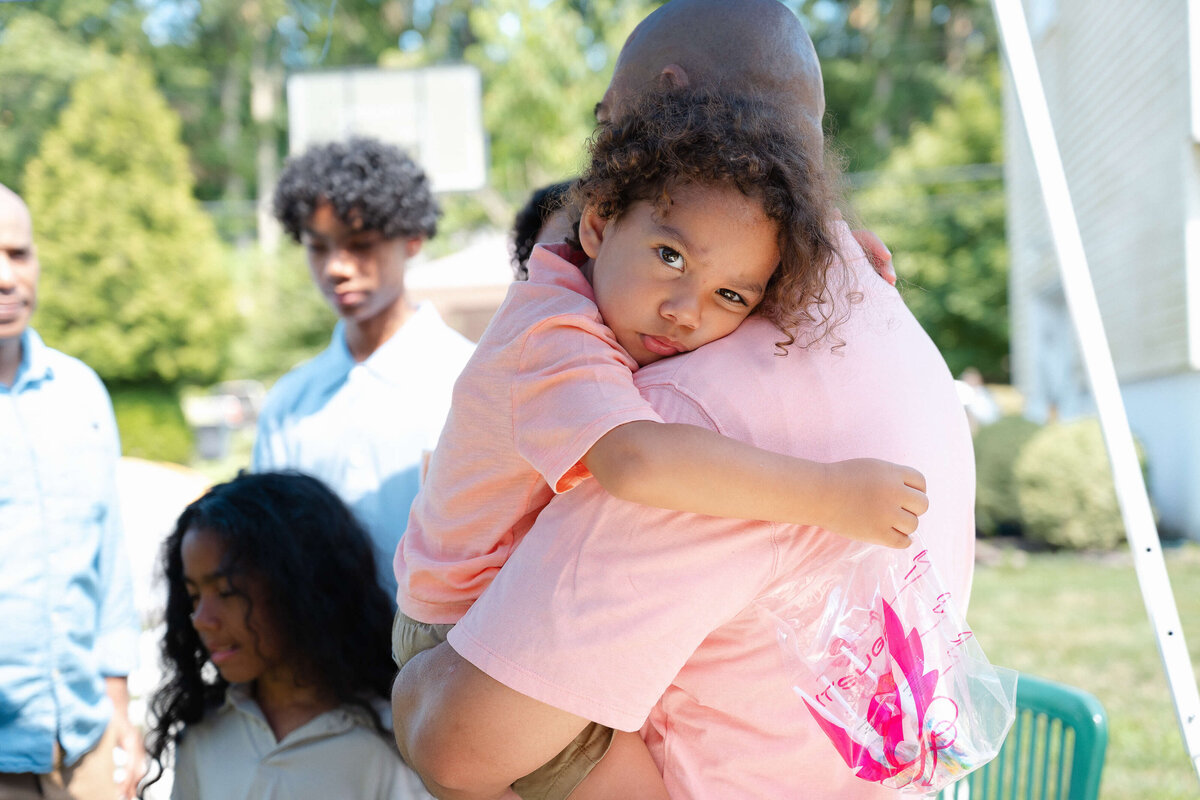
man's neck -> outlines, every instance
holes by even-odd
[[[0,340],[0,385],[10,387],[14,384],[17,372],[20,366],[23,356],[22,337]]]
[[[415,311],[402,299],[385,312],[365,321],[346,320],[344,330],[347,347],[356,362],[363,362],[400,330]]]

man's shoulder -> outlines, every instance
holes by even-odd
[[[783,338],[779,328],[764,320],[752,316],[730,335],[692,351],[655,362],[639,369],[635,375],[635,382],[643,393],[670,393],[689,398],[710,398],[733,397],[741,394],[738,376],[756,365],[766,364],[779,353],[777,343]]]
[[[52,380],[50,385],[56,388],[73,392],[86,392],[104,397],[107,403],[108,391],[96,371],[80,359],[50,347],[43,345],[40,356],[42,362],[49,371]]]

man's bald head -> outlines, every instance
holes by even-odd
[[[7,220],[11,218],[20,218],[27,224],[31,225],[31,217],[26,205],[21,197],[4,184],[0,184],[0,216]]]
[[[807,128],[810,135],[820,136],[825,103],[819,63],[810,38],[797,17],[777,0],[672,0],[646,17],[629,36],[619,56],[610,86],[597,111],[601,120],[620,115],[623,104],[631,94],[660,82],[717,86],[737,92],[755,92],[782,109],[795,109],[798,124]]]

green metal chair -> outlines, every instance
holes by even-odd
[[[1079,689],[1022,673],[1018,678],[1015,721],[997,757],[990,763],[942,791],[938,800],[1097,800],[1108,740],[1107,716],[1100,702],[1092,695]]]

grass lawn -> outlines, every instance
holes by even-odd
[[[1097,696],[1109,714],[1110,740],[1101,789],[1103,800],[1192,800],[1200,796],[1200,783],[1184,749],[1158,651],[1128,552],[1104,556],[1028,553],[1007,550],[999,566],[978,566],[967,619],[992,662],[1083,688]],[[1168,570],[1194,669],[1200,664],[1200,546],[1191,544],[1165,551]]]

